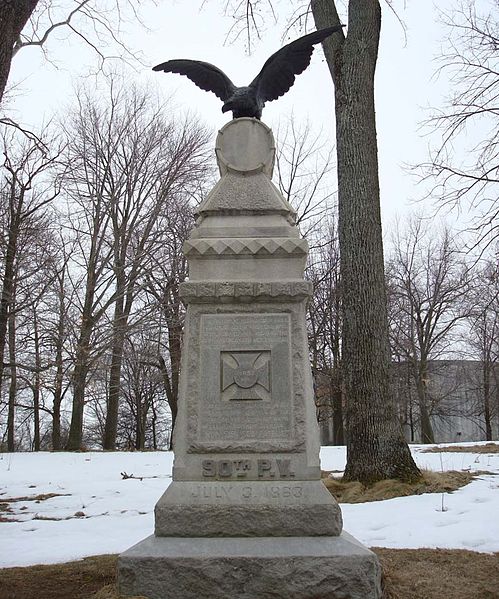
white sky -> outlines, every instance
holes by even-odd
[[[420,122],[429,114],[424,108],[440,105],[448,84],[444,78],[435,79],[436,61],[445,31],[439,23],[433,0],[409,0],[406,5],[400,0],[398,10],[407,28],[407,42],[402,27],[383,1],[383,23],[376,82],[376,99],[382,211],[385,233],[389,232],[395,216],[401,216],[414,209],[421,211],[422,205],[412,204],[425,193],[403,166],[425,161],[428,139],[420,129]],[[201,0],[167,0],[143,11],[144,20],[150,31],[128,26],[122,37],[132,48],[141,48],[150,66],[174,58],[192,58],[214,63],[228,74],[236,85],[247,84],[254,78],[267,58],[282,45],[281,37],[286,25],[286,16],[282,10],[281,21],[276,24],[270,23],[250,57],[246,54],[243,39],[231,45],[223,45],[232,20],[222,15],[223,1],[209,0],[201,10]],[[19,83],[9,106],[12,115],[25,124],[33,126],[50,118],[54,112],[61,112],[71,99],[73,86],[88,70],[96,56],[84,50],[75,36],[62,40],[53,38],[47,49],[53,64],[47,63],[38,48],[23,49],[14,59],[10,83]],[[293,115],[297,121],[310,120],[314,128],[334,140],[333,86],[321,49],[314,52],[310,68],[298,77],[292,89],[282,98],[265,106],[262,120],[275,128],[280,117]],[[176,105],[186,110],[195,111],[215,133],[230,117],[221,113],[221,101],[212,94],[202,91],[184,77],[172,74],[154,73],[147,68],[129,74],[130,80],[150,81],[166,98],[173,93]],[[454,0],[440,0],[437,5],[440,11],[455,4]],[[299,36],[300,32],[293,32],[287,41]]]

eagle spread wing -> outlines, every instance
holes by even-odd
[[[281,48],[266,61],[260,72],[249,86],[256,89],[256,93],[264,102],[275,100],[287,92],[293,84],[296,76],[304,71],[309,66],[315,43],[319,43],[334,32],[341,30],[344,25],[338,25],[313,32],[298,39]]]
[[[222,71],[212,64],[200,61],[185,59],[177,59],[165,62],[153,67],[153,71],[160,71],[176,73],[187,76],[190,80],[203,90],[212,92],[224,102],[231,96],[236,88],[232,82]]]

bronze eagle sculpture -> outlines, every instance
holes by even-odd
[[[269,102],[278,98],[286,93],[292,86],[295,80],[295,76],[303,72],[309,65],[315,44],[322,42],[325,38],[340,30],[345,25],[339,25],[318,30],[301,37],[286,45],[272,55],[265,63],[260,72],[248,86],[240,87],[235,86],[228,76],[217,67],[207,62],[185,59],[175,59],[156,65],[152,70],[176,73],[187,76],[190,80],[203,90],[212,92],[224,102],[222,112],[232,111],[233,118],[250,117],[260,119],[265,102]]]

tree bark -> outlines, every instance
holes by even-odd
[[[127,325],[128,317],[124,312],[124,276],[118,276],[117,289],[117,297],[116,301],[113,321],[112,342],[112,349],[108,396],[103,448],[106,450],[114,450],[116,445],[119,405],[121,382],[121,373],[125,335]]]
[[[333,419],[333,441],[334,445],[344,445],[345,443],[343,416],[343,395],[341,387],[338,387],[336,383],[333,383],[334,387],[332,391]]]
[[[55,362],[56,370],[54,384],[54,390],[52,416],[52,450],[61,450],[61,422],[60,418],[61,412],[62,392],[64,376],[63,363],[63,350],[65,322],[64,289],[64,272],[61,277],[59,291],[59,309],[57,329],[57,336],[55,342]]]
[[[388,478],[411,480],[421,477],[402,434],[390,387],[390,354],[380,211],[376,130],[374,104],[374,79],[381,23],[381,8],[378,0],[349,0],[348,36],[338,33],[325,40],[323,46],[335,87],[339,215],[339,236],[341,263],[343,319],[342,363],[347,404],[347,463],[344,479],[358,480],[366,484]],[[312,0],[312,9],[317,29],[340,24],[334,0]]]
[[[426,444],[430,444],[435,442],[434,435],[428,408],[428,395],[427,391],[428,369],[426,361],[422,359],[420,362],[415,364],[416,376],[416,387],[418,398],[418,403],[420,415],[421,439],[421,443]]]
[[[483,390],[483,397],[484,415],[486,438],[487,442],[492,440],[492,430],[490,401],[491,391],[491,362],[486,358],[482,364]]]
[[[343,408],[344,396],[344,388],[342,370],[341,343],[341,326],[340,322],[341,304],[340,282],[339,277],[336,281],[335,308],[334,317],[333,338],[331,342],[331,346],[333,351],[332,393],[333,413],[333,441],[335,445],[345,445],[344,422]]]
[[[37,5],[39,0],[0,0],[0,103],[1,103],[10,72],[14,46],[27,22]]]
[[[17,369],[15,364],[16,344],[16,329],[15,314],[13,310],[9,318],[8,328],[9,340],[9,359],[11,364],[10,367],[10,378],[8,404],[7,431],[7,449],[10,453],[15,451],[15,416],[17,385]],[[14,301],[12,297],[12,302]]]
[[[13,301],[14,287],[15,259],[16,257],[20,226],[20,215],[21,211],[19,207],[22,203],[23,197],[16,198],[16,187],[14,182],[10,185],[9,210],[9,226],[7,246],[4,264],[3,281],[0,300],[0,384],[3,382],[4,358],[9,317],[9,309]]]
[[[40,349],[40,345],[37,314],[36,307],[33,308],[34,330],[34,340],[35,362],[35,367],[36,369],[34,377],[33,394],[34,433],[33,444],[34,451],[40,451],[40,388],[41,384],[40,375],[41,362]]]
[[[93,329],[93,321],[87,317],[84,309],[82,326],[76,351],[75,364],[73,375],[73,396],[71,421],[69,435],[66,449],[70,451],[77,451],[82,448],[83,428],[83,419],[85,396],[86,379],[88,374],[89,365],[90,343],[91,334]]]

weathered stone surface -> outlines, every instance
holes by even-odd
[[[289,281],[284,287],[281,283],[263,282],[251,282],[241,283],[229,281],[219,282],[213,287],[206,287],[205,283],[189,281],[180,284],[180,295],[185,303],[213,303],[218,302],[222,303],[243,301],[248,298],[254,301],[274,301],[282,303],[284,301],[303,301],[310,297],[314,288],[310,281]]]
[[[181,287],[181,295],[187,306],[183,344],[177,421],[175,425],[173,481],[155,507],[155,534],[119,557],[120,591],[125,595],[142,594],[154,599],[380,599],[379,565],[376,556],[342,531],[341,509],[320,480],[319,441],[306,327],[306,304],[312,285],[303,279],[308,244],[299,237],[293,210],[270,180],[274,157],[273,137],[267,126],[254,119],[236,119],[223,128],[217,140],[217,156],[222,177],[198,210],[196,227],[183,249],[189,261],[189,279]]]
[[[173,482],[158,502],[155,509],[155,532],[156,536],[205,537],[218,537],[277,536],[281,537],[314,536],[338,536],[342,529],[341,511],[337,503],[331,501],[331,497],[321,481],[297,481],[289,480],[272,482],[255,481],[213,482]]]
[[[179,410],[175,434],[175,446],[174,479],[195,480],[200,476],[199,458],[191,454],[208,453],[229,453],[231,459],[248,457],[247,453],[254,453],[258,460],[264,452],[291,452],[288,457],[292,459],[297,479],[320,478],[318,433],[308,352],[304,303],[261,304],[189,305],[184,336],[184,350],[187,354],[184,372],[189,374],[181,379],[181,396],[187,398],[182,410]],[[272,400],[269,404],[259,400],[221,402],[221,390],[217,386],[221,380],[220,352],[244,350],[269,350],[275,354],[272,360]],[[207,327],[202,323],[213,318],[217,320],[220,331],[216,333],[216,326]],[[229,427],[217,433],[218,421],[226,423]],[[212,434],[208,435],[208,429],[212,429]]]
[[[254,215],[271,213],[285,216],[290,213],[295,213],[266,175],[259,173],[251,177],[229,173],[220,180],[197,210],[197,215],[222,214],[240,215],[241,214]]]
[[[119,557],[119,591],[124,595],[143,594],[153,599],[381,599],[381,574],[377,557],[344,532],[340,537],[314,537],[219,539],[189,539],[149,537]]]
[[[221,178],[198,208],[197,214],[201,216],[214,215],[254,215],[252,216],[274,214],[286,217],[290,215],[294,217],[295,211],[271,181],[275,152],[274,138],[270,129],[260,121],[248,118],[232,121],[222,128],[217,139],[216,152]]]
[[[231,171],[245,174],[263,172],[270,178],[272,177],[275,155],[275,143],[271,129],[260,121],[250,118],[241,118],[227,124],[220,130],[215,151],[221,176]]]
[[[272,239],[258,238],[239,238],[221,239],[209,238],[207,239],[201,239],[187,240],[184,244],[183,252],[188,257],[219,256],[236,256],[249,255],[253,256],[288,255],[307,255],[308,247],[306,240],[293,238]]]

